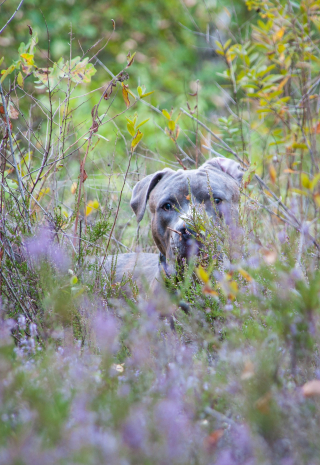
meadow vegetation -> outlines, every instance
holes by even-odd
[[[0,463],[8,465],[40,464],[162,464],[271,465],[320,464],[320,363],[319,350],[320,274],[319,270],[320,232],[319,110],[320,106],[320,0],[251,0],[243,1],[159,0],[155,2],[52,1],[45,6],[40,0],[4,1],[0,3],[0,298]],[[239,207],[239,223],[232,231],[222,222],[214,225],[200,207],[186,221],[202,243],[205,253],[202,261],[192,260],[184,271],[166,279],[166,289],[160,296],[140,292],[129,273],[120,283],[104,273],[99,260],[113,254],[138,251],[158,252],[151,237],[148,213],[138,227],[129,203],[134,183],[162,167],[193,169],[215,155],[236,159],[245,170]],[[130,298],[123,287],[131,287]]]

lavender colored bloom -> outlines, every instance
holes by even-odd
[[[102,311],[98,311],[94,319],[93,323],[93,327],[98,345],[100,350],[113,353],[117,350],[118,346],[118,327],[116,319],[112,316]]]
[[[284,229],[278,233],[278,239],[281,244],[284,244],[288,239],[288,237],[285,230]]]
[[[181,402],[177,399],[175,400],[165,399],[158,404],[155,410],[154,420],[157,428],[164,440],[163,454],[166,454],[168,463],[173,461],[182,461],[187,459],[188,449],[188,445],[190,442],[190,427],[188,419],[182,409],[183,407]]]
[[[226,307],[224,307],[226,311],[231,311],[233,310],[233,306],[231,302],[232,301],[228,301],[228,303],[224,306]]]
[[[24,329],[22,330],[26,329],[26,319],[24,315],[20,315],[18,318],[18,322],[19,328]]]
[[[37,334],[37,325],[35,323],[31,323],[29,327],[31,337],[35,337]]]
[[[38,264],[43,260],[48,260],[54,264],[61,272],[66,272],[69,267],[70,262],[69,258],[64,250],[59,246],[53,242],[52,234],[50,230],[46,227],[42,227],[34,237],[26,240],[26,248],[28,253],[30,257],[34,262]]]
[[[217,460],[214,463],[214,465],[238,465],[238,462],[236,462],[233,456],[232,450],[228,449],[227,450],[223,450],[218,456]]]
[[[146,448],[147,436],[148,435],[147,420],[146,422],[147,417],[146,412],[141,408],[137,408],[132,410],[127,419],[122,429],[122,437],[125,444],[132,449],[137,450]]]

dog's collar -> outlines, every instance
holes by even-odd
[[[165,255],[160,252],[159,257],[159,266],[164,272],[166,276],[166,277],[170,277],[170,275],[168,271],[168,266],[167,264]]]

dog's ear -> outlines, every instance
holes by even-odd
[[[134,186],[131,199],[130,205],[137,217],[138,224],[141,221],[144,215],[148,199],[151,192],[161,179],[167,174],[173,172],[173,170],[167,168],[163,170],[155,173],[156,174],[149,175],[140,181]]]
[[[201,167],[201,169],[214,168],[218,169],[224,172],[229,175],[236,180],[239,185],[241,183],[244,172],[239,163],[233,160],[226,158],[218,157],[207,161]]]

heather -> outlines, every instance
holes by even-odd
[[[0,206],[0,464],[125,464],[285,465],[320,464],[319,253],[319,61],[320,1],[291,1],[203,2],[199,0],[144,2],[57,2],[42,6],[38,0],[5,1],[0,4]],[[110,256],[128,252],[158,252],[151,238],[149,213],[138,226],[129,204],[135,182],[164,167],[193,169],[216,155],[236,159],[245,172],[242,184],[237,225],[226,219],[213,223],[200,204],[185,220],[203,246],[203,254],[165,279],[165,288],[155,293],[138,287],[129,272],[119,283],[112,272],[106,275],[103,265]]]

